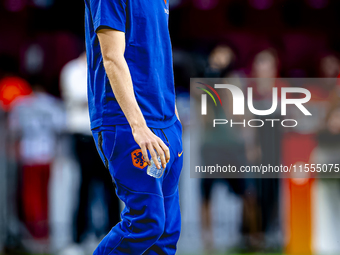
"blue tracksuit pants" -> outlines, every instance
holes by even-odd
[[[178,184],[179,178],[183,163],[182,148],[182,128],[181,123],[177,120],[172,126],[162,129],[152,128],[153,132],[162,139],[165,144],[169,145],[170,153],[170,160],[166,168],[162,177],[158,179],[150,176],[146,173],[147,165],[142,156],[141,150],[138,145],[134,140],[131,129],[129,125],[118,125],[110,127],[102,127],[93,131],[93,136],[97,146],[98,151],[104,163],[109,170],[116,188],[116,193],[120,199],[124,202],[125,207],[121,215],[121,221],[115,226],[111,230],[104,238],[94,252],[94,255],[101,255],[128,254],[137,255],[142,254],[159,255],[164,254],[168,255],[175,254],[176,250],[176,245],[179,238],[181,222],[179,205]]]

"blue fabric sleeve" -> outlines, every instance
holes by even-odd
[[[99,27],[109,27],[113,29],[125,32],[126,14],[125,8],[126,6],[125,0],[90,0],[90,6],[91,14],[93,22],[94,29],[97,33]]]

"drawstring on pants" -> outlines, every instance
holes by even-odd
[[[164,131],[162,130],[164,129],[160,129],[164,136],[166,140],[170,147],[170,144],[168,139]],[[153,129],[151,128],[150,128],[152,132],[156,135]]]

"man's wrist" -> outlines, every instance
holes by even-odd
[[[132,130],[133,131],[143,128],[147,127],[145,120],[143,119],[142,121],[138,121],[131,123],[130,122],[130,126]]]

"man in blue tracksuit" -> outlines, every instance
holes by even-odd
[[[180,232],[180,215],[178,189],[178,182],[183,162],[181,137],[182,127],[176,111],[171,44],[168,29],[169,7],[168,0],[85,0],[85,28],[88,69],[88,99],[92,131],[100,156],[110,172],[119,198],[126,204],[121,216],[121,222],[116,224],[95,250],[94,255],[119,254],[175,254]],[[147,168],[151,163],[151,158],[157,167],[166,169],[160,179],[147,175]]]

